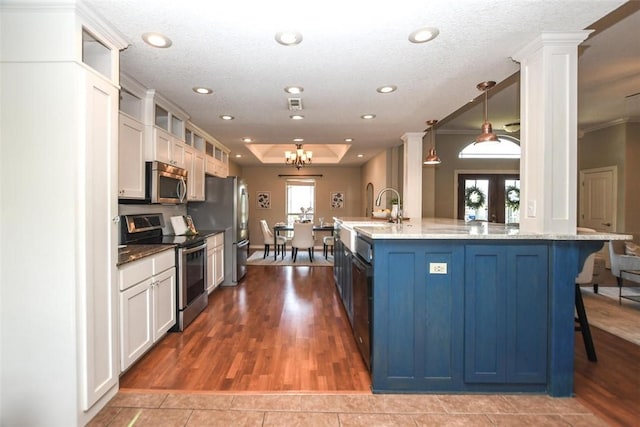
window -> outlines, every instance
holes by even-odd
[[[519,223],[519,195],[520,181],[518,175],[506,174],[459,174],[458,179],[458,218],[466,220],[476,220],[503,223]]]
[[[314,221],[315,201],[315,180],[294,179],[286,180],[286,220],[291,223],[297,220],[307,220]]]
[[[465,147],[459,154],[459,158],[490,158],[519,159],[521,154],[521,148],[517,139],[506,135],[499,135],[500,143],[472,143]]]

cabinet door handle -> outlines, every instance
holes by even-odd
[[[610,223],[609,222],[605,223],[602,223],[602,225],[609,227],[613,224]]]

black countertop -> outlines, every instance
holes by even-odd
[[[134,244],[124,245],[118,248],[118,257],[117,266],[120,266],[166,250],[175,249],[178,245],[201,239],[205,239],[213,235],[224,232],[224,229],[215,229],[213,230],[198,230],[198,234],[193,236],[162,236],[162,243],[142,244]]]

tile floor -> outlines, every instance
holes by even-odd
[[[591,413],[574,398],[556,398],[540,395],[384,395],[358,394],[233,394],[211,393],[141,393],[122,391],[89,423],[90,427],[105,426],[183,426],[187,427],[202,426],[328,426],[367,426],[564,426],[607,426],[604,422]]]

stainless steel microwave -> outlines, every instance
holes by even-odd
[[[187,189],[187,170],[161,162],[155,161],[150,162],[146,162],[146,202],[151,203],[180,204],[186,203]]]

